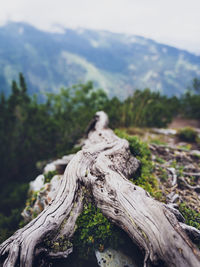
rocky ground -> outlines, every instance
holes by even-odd
[[[166,202],[172,204],[187,203],[189,207],[200,213],[200,155],[200,151],[194,150],[186,150],[177,146],[167,146],[163,145],[149,144],[152,154],[152,159],[154,163],[155,167],[155,174],[160,183],[160,187],[164,196],[166,197]]]
[[[131,135],[137,135],[145,142],[147,142],[151,152],[151,157],[154,164],[154,173],[159,183],[160,190],[162,191],[163,199],[166,203],[172,203],[175,207],[182,203],[187,203],[188,207],[200,213],[200,142],[182,141],[179,137],[179,132],[180,126],[185,125],[182,121],[179,123],[173,123],[179,128],[173,129],[146,129],[142,130],[137,128],[126,129],[126,132]],[[193,128],[196,132],[198,137],[200,134],[200,128]]]

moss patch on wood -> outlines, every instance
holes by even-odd
[[[103,251],[107,247],[117,248],[125,243],[124,238],[124,232],[111,223],[93,203],[88,203],[84,205],[84,208],[81,214],[78,218],[76,222],[77,227],[72,241],[74,247],[74,251],[78,251],[78,256],[84,259],[87,259],[93,255],[95,250]]]
[[[162,200],[162,193],[159,187],[158,181],[153,173],[154,169],[154,165],[151,159],[151,153],[148,147],[147,143],[143,142],[141,139],[136,136],[131,136],[129,135],[125,132],[117,129],[116,131],[115,129],[115,134],[121,138],[122,138],[126,139],[129,143],[131,153],[141,162],[140,166],[137,172],[133,178],[131,180],[133,183],[143,188],[147,191],[154,197],[158,200]]]

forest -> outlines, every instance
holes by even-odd
[[[0,175],[1,179],[0,198],[0,234],[1,242],[10,236],[22,223],[21,212],[25,204],[29,182],[38,175],[45,164],[52,160],[67,154],[74,152],[74,146],[80,138],[84,136],[88,123],[97,111],[101,110],[105,111],[108,115],[110,123],[109,126],[113,129],[119,128],[140,127],[140,128],[151,127],[164,128],[171,122],[174,117],[179,116],[185,118],[200,119],[200,79],[194,78],[190,87],[179,97],[168,97],[158,92],[154,92],[147,88],[143,90],[135,90],[134,94],[123,101],[115,97],[110,99],[102,89],[95,89],[92,82],[88,82],[85,84],[78,84],[68,88],[61,88],[59,94],[47,94],[44,102],[39,101],[36,95],[30,96],[22,72],[19,75],[19,81],[12,81],[11,94],[7,97],[2,93],[0,97],[0,154],[1,162]]]

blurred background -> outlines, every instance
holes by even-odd
[[[156,143],[175,144],[180,136],[187,150],[191,148],[198,150],[200,145],[199,131],[200,107],[200,2],[196,0],[170,0],[166,1],[152,0],[84,0],[55,0],[48,1],[30,0],[8,0],[1,3],[0,16],[0,160],[0,238],[1,242],[17,229],[21,220],[21,212],[25,205],[29,183],[39,174],[46,163],[74,151],[74,145],[83,135],[89,121],[98,110],[103,110],[109,114],[111,129],[121,128],[130,134],[142,135],[147,142],[155,141],[155,136],[151,135],[151,128],[174,128],[177,132],[174,138],[156,137]],[[179,132],[179,128],[183,129],[183,134]],[[144,129],[148,134],[144,136]]]

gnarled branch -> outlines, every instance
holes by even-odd
[[[67,244],[65,250],[59,251],[59,247],[55,252],[52,244],[58,243],[61,236],[64,236],[65,240],[69,240],[74,233],[76,220],[82,209],[83,197],[84,199],[83,187],[90,189],[96,204],[102,211],[105,216],[124,230],[131,238],[144,254],[144,266],[151,266],[156,265],[162,262],[164,266],[195,267],[200,266],[200,254],[198,249],[190,240],[181,226],[173,212],[163,204],[155,200],[143,189],[133,184],[129,179],[138,168],[139,162],[131,154],[129,150],[129,145],[127,141],[118,137],[107,127],[108,123],[107,115],[103,112],[97,112],[95,120],[92,124],[88,133],[88,137],[82,149],[70,161],[65,171],[63,179],[56,197],[51,202],[42,213],[23,228],[18,231],[0,246],[0,255],[4,266],[14,266],[18,263],[23,267],[32,266],[37,255],[42,252],[47,254],[50,257],[67,257],[72,250],[72,244]],[[44,240],[52,240],[49,246]]]

